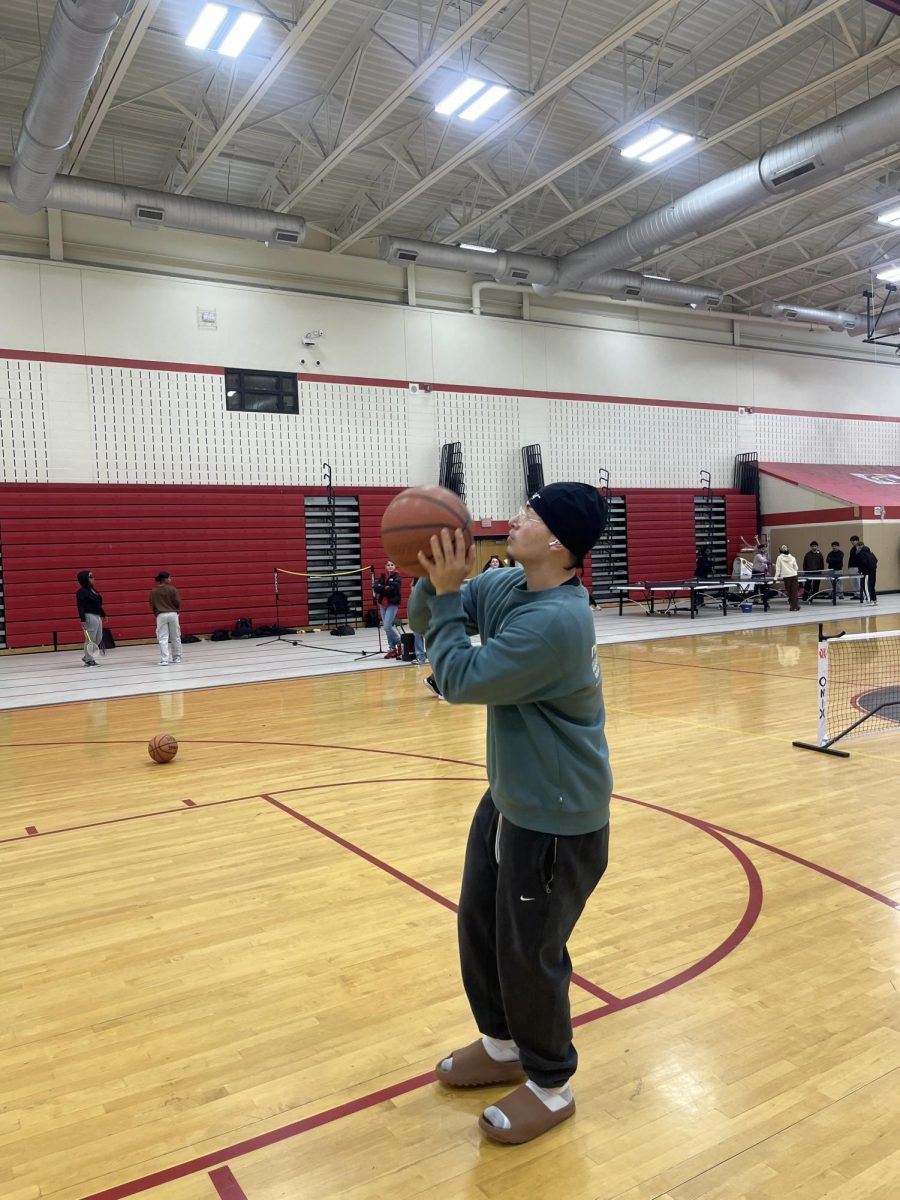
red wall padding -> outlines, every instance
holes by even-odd
[[[629,581],[680,579],[692,576],[696,559],[696,544],[694,498],[698,493],[696,489],[623,489],[621,493],[626,499],[628,566]],[[728,549],[728,571],[735,554],[739,553],[742,535],[752,538],[756,531],[755,499],[729,489],[713,489],[713,494],[726,498],[726,533]]]
[[[92,569],[116,638],[152,638],[156,626],[147,601],[155,573],[170,570],[183,602],[182,630],[205,634],[217,628],[231,628],[238,616],[250,616],[256,626],[275,623],[273,566],[302,571],[307,570],[303,495],[323,495],[325,489],[253,486],[209,486],[0,484],[0,544],[2,548],[7,639],[10,648],[51,644],[54,630],[63,644],[81,639],[75,599],[78,570]],[[336,493],[359,495],[363,563],[381,567],[383,555],[379,541],[380,515],[397,489],[364,490],[339,488]],[[304,625],[308,622],[306,582],[302,578],[282,577],[280,617],[284,625]],[[366,580],[363,593],[368,607],[369,586]]]
[[[12,648],[52,644],[54,630],[63,644],[79,641],[80,631],[74,597],[79,569],[93,569],[116,638],[152,638],[155,627],[147,597],[157,571],[170,570],[183,598],[183,632],[208,633],[217,628],[231,628],[239,616],[250,616],[257,627],[275,622],[273,567],[307,571],[303,496],[325,494],[325,489],[257,486],[213,486],[0,484],[0,546],[3,558],[7,643]],[[694,489],[626,489],[629,580],[679,578],[692,575],[695,560]],[[381,573],[385,556],[379,540],[381,515],[398,488],[337,488],[336,493],[360,498],[361,562]],[[729,562],[739,550],[741,537],[756,533],[754,498],[726,491]],[[308,625],[307,590],[304,578],[281,576],[280,617],[285,626]],[[371,576],[363,573],[363,608],[371,606]],[[402,613],[413,582],[404,577]],[[589,558],[584,582],[590,587]]]

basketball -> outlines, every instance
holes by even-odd
[[[439,486],[411,487],[394,497],[383,514],[381,526],[381,540],[387,555],[403,573],[419,576],[427,574],[417,558],[419,550],[430,556],[430,538],[444,529],[462,528],[467,549],[472,543],[471,516],[464,502],[454,492]]]
[[[165,733],[154,736],[148,744],[148,752],[151,759],[156,763],[163,764],[170,762],[176,756],[178,749],[178,742],[171,734]]]

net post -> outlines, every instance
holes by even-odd
[[[828,741],[827,716],[829,665],[828,639],[824,635],[823,623],[818,625],[818,672],[817,676],[818,686],[817,742],[819,747],[825,747]]]

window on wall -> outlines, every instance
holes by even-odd
[[[225,370],[226,409],[232,411],[240,411],[299,414],[298,390],[297,374],[241,370]]]

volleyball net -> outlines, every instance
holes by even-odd
[[[819,625],[817,692],[817,743],[794,741],[793,746],[849,758],[847,750],[833,748],[836,743],[846,738],[900,731],[900,630],[831,636],[827,638]]]

